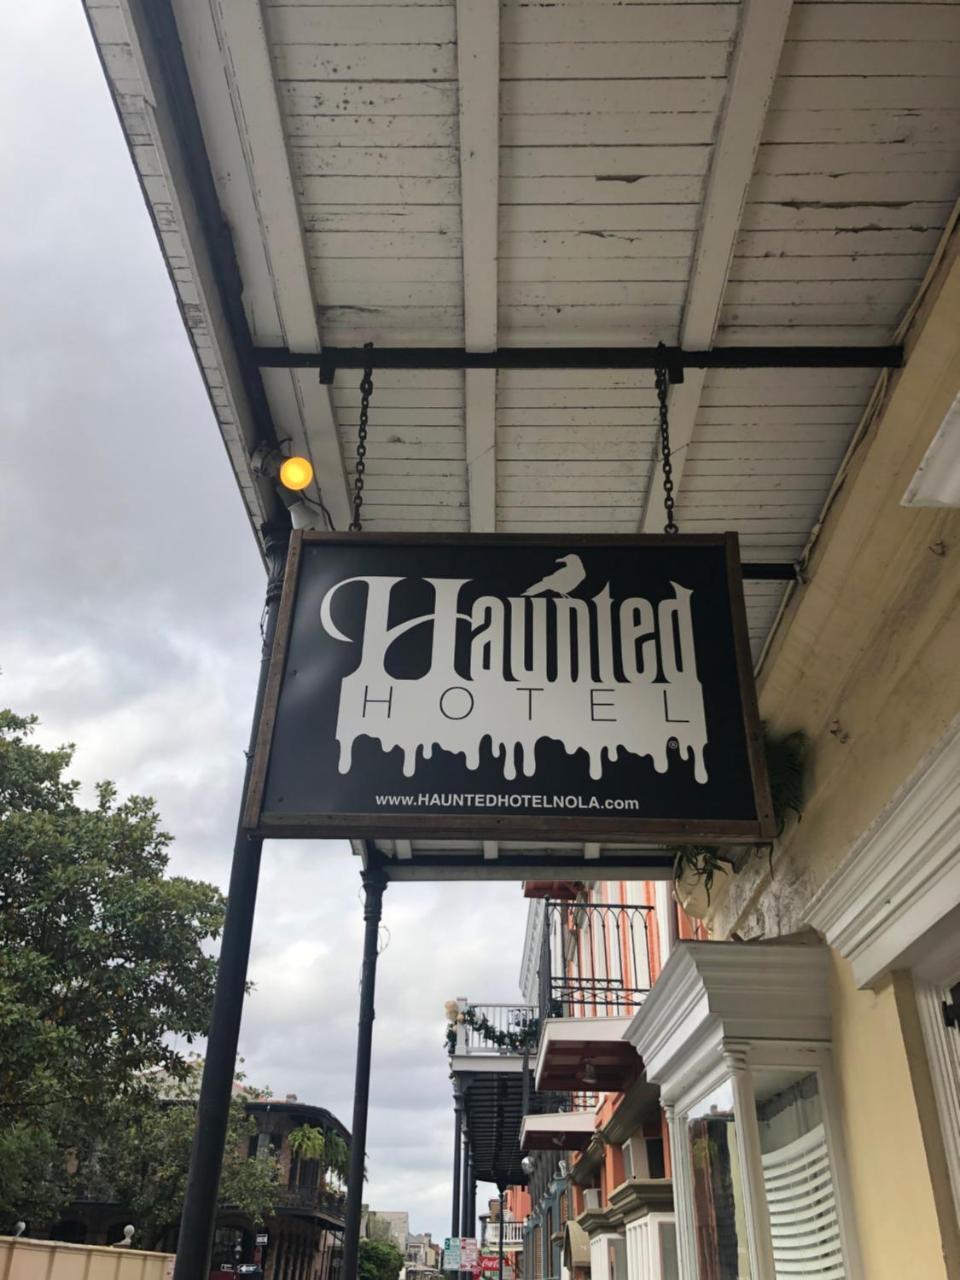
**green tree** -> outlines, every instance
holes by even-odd
[[[78,784],[63,777],[72,760],[72,746],[48,751],[29,741],[36,719],[0,709],[0,1229],[22,1215],[30,1223],[42,1223],[70,1198],[74,1151],[84,1152],[117,1103],[148,1095],[151,1072],[179,1081],[189,1078],[189,1059],[174,1046],[173,1036],[189,1042],[206,1030],[216,965],[206,945],[220,933],[225,903],[213,885],[166,874],[170,837],[162,831],[152,800],[138,796],[120,801],[112,784],[101,783],[92,809],[79,803]]]
[[[397,1280],[404,1265],[404,1255],[394,1242],[375,1239],[361,1239],[359,1243],[358,1270],[359,1280]]]
[[[81,1167],[80,1174],[87,1196],[120,1202],[138,1227],[140,1247],[153,1248],[166,1228],[176,1224],[182,1209],[195,1123],[202,1064],[196,1059],[190,1063],[186,1080],[178,1083],[158,1077],[151,1082],[147,1091],[116,1103],[108,1116],[107,1127]],[[244,1089],[236,1089],[232,1097],[219,1193],[220,1208],[232,1208],[258,1224],[273,1211],[276,1197],[278,1165],[274,1154],[265,1152],[250,1156],[250,1141],[257,1131],[255,1122],[245,1109],[247,1098],[263,1096]]]

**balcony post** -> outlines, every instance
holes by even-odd
[[[375,988],[382,901],[387,879],[381,860],[376,851],[368,847],[368,863],[361,875],[364,892],[364,936],[352,1131],[343,1242],[343,1258],[341,1274],[345,1280],[356,1280],[358,1269],[359,1232],[362,1206],[371,1062]]]
[[[463,1100],[460,1082],[454,1079],[454,1156],[452,1198],[451,1221],[451,1238],[457,1237],[460,1233],[461,1158],[463,1107]]]
[[[498,1240],[498,1280],[503,1280],[504,1262],[504,1226],[505,1204],[505,1188],[503,1184],[498,1184],[499,1199]]]
[[[472,1167],[471,1154],[466,1131],[463,1131],[463,1158],[461,1192],[461,1215],[460,1232],[462,1236],[472,1237],[473,1233],[470,1206],[470,1189],[472,1177]]]

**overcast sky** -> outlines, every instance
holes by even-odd
[[[75,775],[86,783],[109,776],[124,790],[152,794],[174,839],[172,869],[225,885],[257,668],[264,575],[185,333],[78,0],[0,4],[0,594],[0,704],[42,716],[44,742],[76,742]],[[458,994],[488,1002],[516,1000],[525,906],[519,884],[394,886],[387,891],[375,1031],[367,1197],[375,1208],[410,1211],[412,1230],[449,1230],[453,1114],[443,1041],[443,1003]],[[257,987],[245,1010],[240,1046],[250,1082],[329,1108],[350,1126],[361,928],[358,869],[346,843],[267,842],[250,973]]]

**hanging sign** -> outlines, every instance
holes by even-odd
[[[397,837],[732,842],[770,838],[772,822],[748,647],[736,536],[518,537],[507,535],[431,536],[302,533],[292,540],[246,815],[246,825],[272,837]]]

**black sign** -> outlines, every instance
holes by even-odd
[[[725,841],[770,838],[772,824],[746,633],[736,536],[613,537],[405,536],[307,533],[293,537],[246,823],[271,836],[477,837],[499,839]]]

